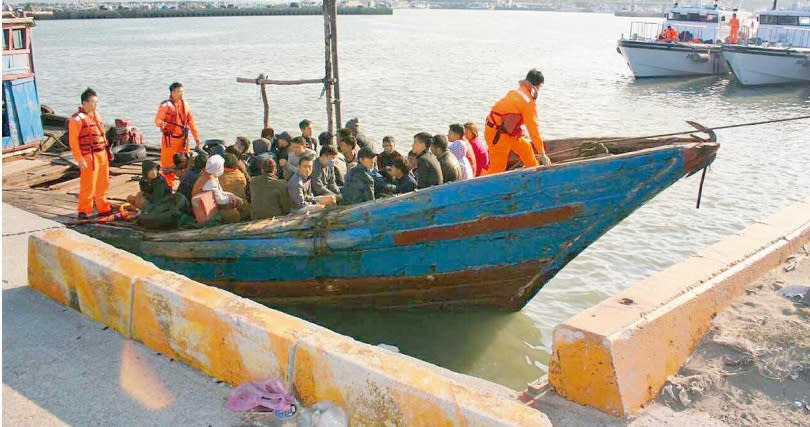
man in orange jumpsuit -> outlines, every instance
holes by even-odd
[[[484,134],[489,150],[490,158],[490,165],[485,174],[493,174],[502,172],[506,170],[510,152],[515,152],[521,160],[525,167],[538,166],[538,161],[534,154],[533,146],[545,166],[551,164],[550,159],[546,156],[544,143],[539,131],[537,120],[536,100],[539,89],[544,82],[544,76],[539,70],[531,69],[525,79],[520,82],[518,89],[511,91],[494,105],[486,120],[486,126]],[[521,124],[526,126],[531,142],[524,138]]]
[[[191,133],[198,148],[200,144],[200,139],[194,118],[190,106],[184,101],[184,89],[182,84],[175,82],[170,85],[170,98],[161,103],[155,117],[155,125],[161,129],[162,136],[161,143],[161,154],[160,158],[162,172],[170,187],[174,189],[175,174],[173,158],[176,153],[186,153],[190,152],[188,145],[188,134]]]
[[[729,20],[730,26],[730,32],[728,40],[728,44],[737,44],[739,41],[739,31],[740,23],[735,13],[734,12],[730,22]]]
[[[667,29],[663,32],[659,38],[659,41],[664,42],[676,42],[680,40],[679,34],[677,30],[673,29],[671,26],[667,26]]]
[[[111,213],[111,206],[107,200],[107,192],[109,185],[109,163],[111,156],[105,134],[104,126],[100,115],[96,110],[98,102],[97,93],[88,87],[81,95],[81,105],[76,113],[72,115],[68,125],[68,133],[69,145],[73,156],[80,168],[80,187],[78,199],[78,219],[83,220],[92,214],[94,201],[100,217]]]

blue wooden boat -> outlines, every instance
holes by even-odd
[[[32,29],[35,25],[32,18],[4,18],[2,24],[3,37],[2,68],[2,154],[7,154],[30,149],[38,145],[44,136],[42,121],[33,60]]]
[[[172,232],[146,232],[118,226],[94,226],[83,231],[141,255],[161,267],[273,306],[302,306],[329,305],[341,308],[404,309],[463,309],[476,308],[520,310],[557,272],[589,245],[632,212],[679,179],[707,167],[714,159],[719,146],[710,132],[710,138],[631,139],[619,141],[601,138],[546,141],[553,166],[517,169],[505,173],[442,185],[395,197],[305,215],[301,214],[203,229]]]

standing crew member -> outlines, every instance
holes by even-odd
[[[100,217],[111,213],[111,207],[107,200],[107,192],[109,184],[109,163],[112,157],[105,135],[104,126],[100,115],[96,110],[98,102],[97,93],[88,87],[81,95],[81,105],[77,112],[73,114],[68,124],[69,144],[73,156],[80,168],[80,187],[78,199],[78,216],[80,220],[86,219],[92,214],[94,201]]]
[[[173,160],[174,154],[181,152],[186,153],[190,152],[188,144],[188,135],[190,130],[198,148],[200,144],[200,139],[194,118],[190,106],[184,101],[184,89],[182,83],[174,82],[169,87],[171,97],[161,103],[155,117],[155,125],[161,129],[162,135],[161,154],[160,158],[162,170],[170,187],[174,188],[175,174]]]
[[[484,134],[489,150],[490,164],[486,174],[493,174],[505,171],[507,166],[510,151],[515,152],[526,167],[538,166],[538,161],[532,149],[532,144],[539,155],[544,165],[551,165],[550,158],[546,157],[544,143],[539,131],[537,120],[536,100],[540,88],[544,82],[544,76],[538,69],[531,69],[524,80],[520,81],[518,89],[511,91],[494,105],[486,120],[486,126]],[[522,124],[527,128],[531,142],[523,137]]]
[[[730,44],[737,44],[739,40],[739,30],[740,24],[739,20],[736,15],[734,12],[730,21],[730,32],[728,42]]]

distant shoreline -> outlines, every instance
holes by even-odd
[[[289,16],[312,15],[322,15],[324,10],[320,7],[304,7],[292,8],[224,8],[176,9],[138,10],[129,9],[99,10],[90,9],[86,10],[56,11],[52,14],[37,14],[36,20],[100,19],[164,18],[171,17],[212,17],[235,16]],[[364,8],[358,7],[356,8],[338,8],[338,15],[393,15],[393,9],[386,7]]]

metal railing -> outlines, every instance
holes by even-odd
[[[681,36],[682,41],[689,41],[694,38],[713,43],[719,43],[725,40],[729,33],[729,26],[720,26],[711,29],[701,25],[681,24],[676,24],[672,26]],[[660,23],[640,22],[633,22],[630,27],[630,31],[627,38],[622,33],[622,39],[637,41],[653,41],[658,40],[658,36],[663,32],[664,25]],[[740,35],[740,39],[743,40],[747,39],[747,31],[744,36],[741,28]],[[690,33],[692,38],[685,38],[684,33]]]
[[[760,27],[757,33],[757,38],[752,40],[755,43],[775,47],[795,47],[810,48],[810,29],[798,28],[787,28],[783,27],[765,28]]]
[[[627,40],[640,41],[654,41],[662,31],[662,23],[638,22],[631,22],[630,31]],[[625,39],[624,33],[621,39]]]

